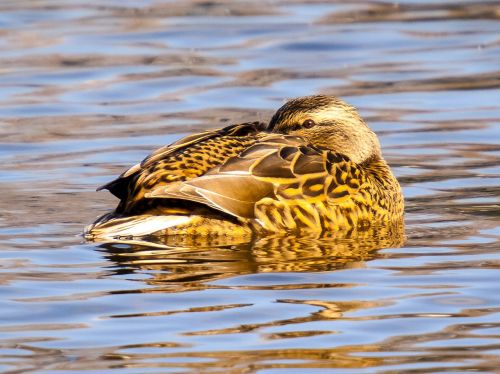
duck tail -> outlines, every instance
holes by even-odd
[[[84,232],[84,237],[88,240],[101,240],[122,238],[139,237],[150,235],[159,231],[165,230],[169,228],[187,223],[192,219],[188,216],[176,215],[147,215],[125,216],[118,216],[114,213],[109,213],[100,217],[92,224],[85,227]]]

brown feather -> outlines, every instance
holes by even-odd
[[[144,195],[159,187],[167,186],[171,183],[188,180],[203,174],[238,154],[256,141],[264,127],[262,123],[255,122],[229,126],[225,128],[188,136],[170,145],[159,149],[146,158],[139,164],[133,166],[116,179],[101,187],[100,189],[107,189],[122,200],[117,210],[121,213],[136,214],[142,210],[151,208],[151,203],[144,201]]]
[[[211,174],[164,188],[160,188],[151,192],[146,196],[149,198],[175,199],[192,200],[236,217],[245,219],[254,218],[254,207],[255,203],[263,198],[271,195],[273,191],[273,185],[258,180],[249,174],[243,174],[237,173],[233,174],[225,173],[223,174]]]
[[[156,220],[156,226],[166,224],[164,235],[190,234],[207,235],[228,228],[242,227],[241,233],[268,231],[312,231],[353,229],[366,226],[373,222],[382,223],[402,218],[404,204],[400,187],[381,154],[379,141],[353,108],[337,98],[320,95],[291,100],[274,115],[266,133],[264,124],[246,123],[188,136],[168,146],[162,147],[103,187],[108,189],[121,200],[115,212],[101,217],[88,230],[100,233],[112,232],[113,221],[128,231],[129,217],[170,216],[166,221]],[[184,225],[168,226],[182,216],[190,216]],[[152,219],[141,220],[140,233]]]

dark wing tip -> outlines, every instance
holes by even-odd
[[[100,191],[105,189],[110,190],[112,189],[113,184],[115,184],[117,180],[117,179],[113,180],[112,181],[100,186],[97,189],[96,187],[96,191]]]
[[[111,181],[97,188],[96,191],[100,191],[105,189],[107,190],[115,196],[120,199],[124,199],[126,197],[127,189],[126,187],[128,184],[130,177],[124,177],[126,178],[119,177],[118,178]]]

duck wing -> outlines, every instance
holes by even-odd
[[[114,195],[122,200],[121,205],[121,210],[128,211],[139,201],[143,199],[144,195],[153,188],[167,185],[172,182],[183,181],[202,175],[211,169],[225,162],[228,158],[233,157],[255,142],[259,133],[265,129],[265,124],[257,122],[233,125],[220,129],[209,131],[187,136],[174,143],[160,148],[147,157],[140,163],[133,166],[124,172],[116,179],[98,188],[98,190],[107,189]]]
[[[363,174],[360,168],[345,156],[307,145],[302,138],[286,135],[272,134],[262,138],[237,156],[229,159],[223,164],[200,177],[154,189],[145,196],[149,198],[180,199],[194,201],[243,220],[268,220],[264,227],[270,227],[273,223],[280,222],[280,229],[294,229],[298,220],[307,221],[308,226],[322,226],[318,218],[310,219],[318,215],[316,203],[321,202],[332,204],[342,201],[350,194],[355,194],[363,183]]]

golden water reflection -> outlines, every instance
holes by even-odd
[[[25,369],[47,368],[51,370],[79,370],[86,369],[99,370],[126,369],[139,370],[176,368],[176,370],[188,369],[193,372],[219,372],[220,368],[225,368],[225,372],[234,373],[246,373],[269,369],[355,369],[357,373],[372,368],[385,367],[384,373],[410,373],[443,372],[443,362],[459,362],[461,371],[496,372],[500,361],[495,352],[500,348],[500,344],[491,342],[498,338],[498,334],[489,331],[500,328],[500,323],[457,323],[437,332],[423,336],[408,334],[391,337],[373,344],[350,344],[333,347],[315,348],[307,348],[189,351],[189,345],[172,342],[164,342],[129,344],[113,347],[90,349],[46,349],[33,346],[34,341],[26,341],[16,345],[16,349],[24,350]],[[447,341],[453,343],[448,347],[433,347],[432,342]],[[416,362],[425,365],[425,372],[414,366]],[[480,339],[484,344],[476,344],[472,341]],[[330,341],[335,342],[334,334]],[[273,339],[267,335],[264,339]],[[303,337],[315,335],[312,333]]]
[[[238,275],[271,272],[306,272],[329,271],[346,268],[363,267],[363,263],[377,256],[377,250],[385,248],[397,248],[403,245],[405,239],[404,222],[401,220],[386,226],[373,226],[366,230],[312,235],[294,236],[290,235],[261,237],[246,243],[222,245],[210,247],[197,246],[192,238],[185,238],[188,245],[182,245],[177,237],[173,246],[169,238],[152,238],[148,241],[117,240],[112,243],[101,244],[100,247],[108,253],[107,257],[119,266],[151,272],[155,276],[146,283],[158,285],[167,282],[206,282]]]
[[[500,192],[499,7],[496,1],[355,2],[302,0],[284,1],[132,1],[86,2],[42,0],[0,2],[0,99],[0,372],[122,372],[267,373],[274,369],[357,373],[498,372],[500,352],[500,300],[498,290],[500,263]],[[79,235],[83,227],[117,203],[111,195],[94,190],[155,149],[190,133],[247,121],[267,121],[286,98],[322,93],[340,96],[356,107],[381,140],[384,154],[405,192],[405,231],[353,233],[344,237],[271,237],[210,246],[178,241],[95,244],[84,242]]]

